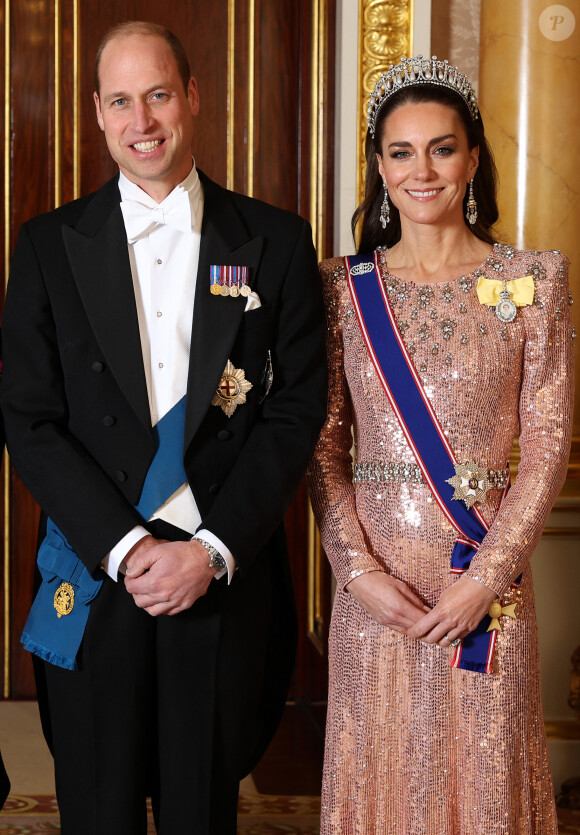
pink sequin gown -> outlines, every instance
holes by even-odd
[[[406,582],[431,607],[453,579],[448,569],[455,535],[424,484],[364,482],[353,488],[351,451],[353,431],[358,462],[415,462],[368,357],[349,294],[342,259],[327,260],[321,265],[328,315],[330,383],[329,413],[309,474],[311,497],[325,547],[338,582],[330,634],[330,687],[322,803],[321,835],[555,835],[557,828],[541,706],[536,622],[530,558],[565,476],[569,448],[573,384],[572,335],[566,257],[553,252],[523,252],[497,244],[488,259],[472,274],[445,283],[419,284],[397,280],[383,265],[383,276],[399,327],[429,397],[459,461],[487,462],[489,468],[505,467],[519,423],[521,455],[518,477],[498,513],[499,490],[491,490],[480,507],[491,528],[467,573],[505,598],[518,599],[518,620],[503,617],[491,675],[449,668],[451,650],[422,643],[376,623],[344,588],[357,573],[381,569]],[[532,274],[535,284],[534,304],[520,308],[513,323],[501,323],[493,309],[480,304],[476,291],[478,278],[510,279]],[[524,572],[520,591],[505,594],[514,578]]]

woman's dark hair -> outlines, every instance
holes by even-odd
[[[477,222],[472,226],[465,221],[469,229],[481,240],[494,244],[496,240],[492,227],[498,218],[496,194],[497,186],[497,172],[492,153],[484,134],[484,129],[481,116],[474,122],[466,105],[458,93],[446,88],[429,84],[423,84],[402,89],[390,97],[380,110],[377,117],[374,138],[368,130],[365,147],[366,163],[365,197],[352,216],[351,227],[356,244],[358,226],[361,221],[361,232],[357,252],[370,252],[379,246],[391,247],[401,239],[401,228],[399,211],[389,199],[390,221],[385,230],[380,223],[380,210],[384,195],[383,181],[378,169],[377,153],[382,154],[381,144],[385,120],[395,109],[406,104],[416,104],[426,102],[434,102],[446,105],[454,109],[461,120],[466,132],[469,149],[479,146],[479,163],[473,185],[474,194],[477,204]],[[464,200],[464,215],[468,198],[466,193]]]

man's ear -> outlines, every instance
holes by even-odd
[[[200,104],[199,94],[196,79],[191,77],[188,84],[187,95],[190,105],[190,111],[192,116],[197,116],[199,112]]]
[[[96,91],[93,94],[94,104],[95,102],[96,115],[99,126],[102,131],[104,131],[104,124],[101,110],[99,97]]]

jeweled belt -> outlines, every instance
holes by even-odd
[[[398,462],[359,462],[354,465],[353,484],[376,482],[390,482],[424,484],[425,480],[419,465],[414,463]],[[509,469],[482,469],[481,472],[486,474],[491,489],[503,489],[507,483],[509,476]]]

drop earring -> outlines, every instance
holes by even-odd
[[[476,224],[477,216],[477,205],[476,201],[474,197],[473,188],[473,177],[469,183],[469,192],[467,204],[466,218],[470,225]]]
[[[385,229],[387,225],[390,221],[390,208],[388,198],[388,193],[386,184],[384,181],[384,197],[383,201],[381,205],[380,214],[380,222],[383,229]]]

